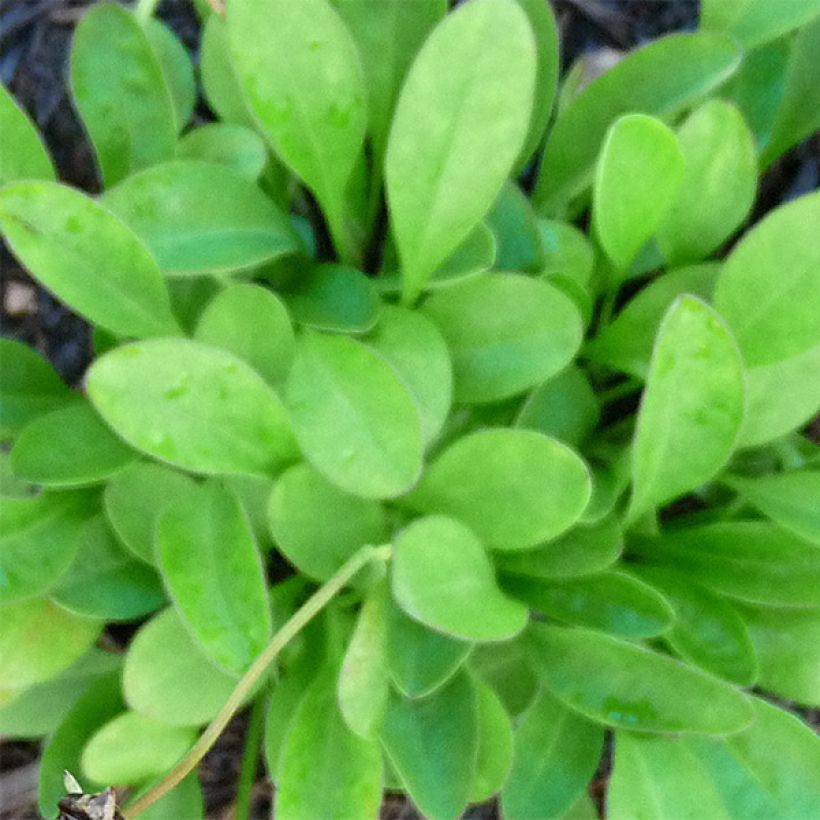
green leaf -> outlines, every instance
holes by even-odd
[[[392,224],[402,263],[405,301],[411,302],[420,294],[433,271],[454,251],[492,206],[522,147],[529,127],[536,70],[536,48],[529,22],[519,6],[508,0],[476,0],[447,16],[427,38],[412,66],[400,95],[390,133],[385,168]]]
[[[294,331],[288,312],[281,300],[268,289],[252,284],[234,284],[224,289],[210,302],[202,314],[196,327],[195,338],[199,341],[227,350],[245,361],[269,382],[275,384],[284,380],[292,362],[294,342]]]
[[[197,733],[195,729],[164,724],[132,711],[127,711],[106,723],[91,736],[81,756],[81,774],[97,783],[125,785],[136,784],[166,772],[182,757],[196,738]]]
[[[642,398],[635,435],[632,468],[633,490],[628,517],[633,521],[642,513],[671,500],[712,478],[728,460],[735,445],[743,416],[744,390],[742,363],[732,335],[718,314],[694,296],[680,296],[664,315],[655,343],[645,392]]]
[[[663,317],[678,296],[688,294],[700,297],[705,301],[709,301],[721,268],[718,263],[704,263],[668,271],[652,281],[627,303],[611,323],[607,324],[584,348],[584,354],[596,362],[646,380],[649,369],[653,345]]]
[[[470,668],[488,683],[499,696],[508,712],[515,717],[520,716],[533,701],[540,689],[540,684],[529,661],[525,645],[520,636],[514,640],[493,644],[482,644],[476,647],[470,658]]]
[[[655,233],[675,202],[684,174],[684,157],[675,134],[658,119],[642,114],[628,114],[617,119],[607,131],[596,168],[592,215],[594,230],[603,248],[616,268],[614,285],[626,278],[628,271],[638,252]]]
[[[805,352],[820,343],[820,313],[817,296],[820,289],[820,244],[813,241],[815,227],[820,223],[820,192],[803,196],[776,209],[759,222],[738,244],[725,262],[716,287],[714,305],[732,329],[747,365],[755,366],[771,364]]]
[[[73,101],[91,138],[104,184],[109,187],[135,171],[173,157],[177,125],[172,95],[149,37],[129,10],[112,3],[97,3],[85,14],[75,30],[70,57],[70,79]]]
[[[582,285],[587,285],[591,277],[595,262],[595,250],[586,235],[573,225],[555,220],[539,219],[538,224],[544,251],[545,263],[541,274],[548,279],[558,276],[568,277]]]
[[[26,425],[41,415],[64,406],[74,398],[74,394],[66,387],[52,367],[41,355],[22,343],[12,339],[0,338],[0,440],[5,441],[12,438]]]
[[[15,475],[32,483],[48,486],[67,487],[98,484],[115,475],[137,459],[137,453],[118,439],[103,422],[90,404],[82,401],[39,417],[24,428],[11,451],[11,462]]]
[[[636,540],[631,549],[652,562],[671,566],[684,572],[696,581],[722,595],[751,603],[776,606],[809,607],[820,606],[820,552],[814,545],[764,520],[722,522],[684,528],[666,533],[658,538]]]
[[[349,338],[324,336],[310,332],[297,341],[295,360],[287,383],[286,398],[297,439],[306,457],[317,470],[342,490],[367,498],[389,498],[402,494],[414,484],[421,470],[421,441],[419,413],[413,396],[389,364],[373,350]]]
[[[362,68],[355,44],[338,13],[324,0],[308,0],[295,4],[285,0],[246,0],[234,3],[230,11],[228,24],[232,61],[250,107],[276,152],[304,181],[315,193],[331,223],[342,220],[345,190],[362,150],[367,118],[366,93]]]
[[[445,684],[459,670],[472,649],[472,643],[456,639],[427,627],[405,614],[396,604],[389,606],[388,616],[387,661],[392,681],[400,693],[409,698],[422,698],[428,696]]]
[[[7,689],[19,690],[55,677],[69,667],[90,648],[101,631],[102,625],[99,620],[75,615],[44,599],[29,599],[24,601],[0,604],[0,620],[4,626],[0,634],[0,703],[5,699]]]
[[[188,476],[160,464],[141,462],[130,466],[115,476],[107,483],[104,494],[105,511],[111,524],[119,539],[132,554],[149,564],[155,564],[154,535],[159,518],[166,505],[181,497],[186,497],[195,488],[195,484]]]
[[[470,795],[470,803],[487,801],[500,790],[509,772],[513,749],[513,728],[511,720],[502,702],[492,688],[483,682],[474,680],[478,695],[478,748],[475,774]]]
[[[669,119],[727,79],[740,64],[740,49],[730,37],[706,33],[682,33],[661,38],[633,52],[584,88],[559,115],[547,141],[534,196],[536,210],[543,216],[561,215],[573,200],[583,196],[591,184],[595,162],[608,129],[619,116],[629,113],[644,113]]]
[[[533,390],[518,410],[515,421],[516,427],[537,431],[553,437],[571,446],[579,446],[590,436],[597,426],[600,419],[600,410],[597,397],[584,371],[573,364],[559,374]]]
[[[773,4],[764,0],[705,0],[700,13],[700,28],[704,30],[724,32],[732,35],[749,51],[781,36],[808,23],[820,14],[820,2],[816,0],[787,0]]]
[[[434,440],[444,425],[450,410],[452,399],[452,366],[448,349],[443,337],[435,325],[420,313],[396,306],[387,305],[383,308],[377,327],[364,341],[386,359],[410,389],[417,404],[421,421],[423,442],[428,444]]]
[[[200,726],[215,717],[237,684],[237,677],[227,674],[212,663],[187,630],[179,614],[170,607],[156,615],[138,631],[128,648],[123,669],[122,686],[126,700],[130,708],[150,718],[174,726]]]
[[[536,273],[542,271],[545,261],[545,255],[537,218],[525,193],[512,181],[506,181],[487,218],[488,223],[496,239],[496,252],[495,269],[501,271],[516,271]]]
[[[200,71],[203,93],[208,105],[221,121],[228,123],[235,123],[253,129],[257,127],[244,96],[237,74],[229,53],[227,26],[223,17],[212,13],[204,24],[200,49]]]
[[[83,193],[53,182],[20,182],[5,187],[0,193],[0,226],[11,249],[32,275],[77,313],[119,336],[141,336],[174,335],[180,331],[171,311],[168,292],[156,263],[146,248],[130,230],[107,210]]]
[[[591,525],[577,525],[558,538],[532,550],[496,555],[496,561],[504,573],[523,577],[548,580],[571,578],[594,574],[612,565],[619,557],[622,546],[622,535],[616,517],[610,515]]]
[[[386,710],[389,693],[389,684],[386,654],[389,594],[386,584],[380,584],[368,594],[360,610],[354,630],[344,656],[337,685],[337,691],[339,708],[347,726],[358,735],[366,739],[376,737]]]
[[[87,741],[101,725],[106,723],[123,709],[119,675],[104,678],[97,683],[74,704],[51,736],[46,741],[41,755],[38,779],[38,807],[41,814],[50,820],[58,817],[58,803],[65,795],[64,774],[66,770],[79,774],[81,753]]]
[[[177,133],[182,131],[191,119],[197,100],[197,92],[193,64],[186,48],[169,27],[152,17],[145,22],[144,31],[159,63],[173,103]]]
[[[590,627],[615,635],[633,639],[651,637],[664,633],[672,626],[675,614],[666,600],[651,587],[620,571],[607,571],[581,578],[556,581],[518,576],[507,576],[502,585],[507,592],[525,603],[531,608],[559,622]]]
[[[182,159],[160,164],[132,176],[107,192],[102,201],[134,231],[152,252],[164,274],[172,277],[234,272],[250,268],[300,250],[301,243],[287,217],[252,181],[225,164]]]
[[[582,334],[581,318],[573,302],[553,286],[521,275],[509,274],[487,274],[463,281],[435,293],[424,303],[423,312],[437,324],[449,347],[454,367],[454,397],[457,402],[470,404],[493,402],[516,395],[554,376],[569,364],[579,347]]]
[[[270,607],[262,564],[249,524],[236,496],[216,481],[201,487],[195,495],[175,502],[167,507],[160,518],[156,536],[159,561],[164,581],[183,620],[209,656],[225,670],[239,674],[245,671],[265,647],[272,634]]]
[[[296,281],[282,291],[281,295],[297,323],[319,330],[342,333],[364,333],[372,329],[380,317],[381,305],[378,293],[369,278],[358,269],[336,264],[313,265]]]
[[[109,425],[131,445],[147,454],[188,470],[204,473],[235,473],[265,476],[274,474],[296,457],[296,448],[284,407],[278,396],[251,367],[229,353],[198,343],[181,339],[159,339],[128,345],[107,353],[93,364],[87,376],[87,389],[92,402]]]
[[[514,738],[512,767],[501,794],[503,816],[512,820],[528,820],[535,818],[560,818],[584,792],[598,765],[602,752],[604,737],[603,729],[572,711],[543,690],[523,715],[517,726]]]
[[[762,689],[804,705],[817,707],[820,697],[820,612],[816,609],[799,610],[767,607],[740,606],[739,610],[743,621],[748,629],[753,647],[759,661],[758,683]]]
[[[242,176],[252,181],[258,180],[268,162],[268,155],[266,146],[262,139],[248,127],[230,122],[223,123],[209,123],[192,129],[182,137],[177,147],[177,158],[183,160],[196,160],[227,165]]]
[[[385,512],[377,501],[356,497],[330,483],[309,464],[300,464],[288,469],[276,482],[268,504],[268,519],[275,544],[288,560],[310,578],[321,581],[328,580],[361,546],[382,544],[388,536]]]
[[[187,820],[203,820],[205,813],[203,792],[197,773],[192,773],[183,780],[170,792],[139,815],[144,820],[179,820],[183,818]],[[153,784],[150,780],[148,785],[143,789],[135,793],[134,800],[146,792]]]
[[[0,602],[6,602],[41,594],[52,587],[69,566],[78,548],[82,525],[94,510],[93,496],[84,492],[71,492],[53,493],[46,492],[34,497],[15,498],[5,497],[0,500],[0,518],[3,524],[0,539]]]
[[[674,610],[675,620],[671,627],[663,636],[664,641],[682,658],[710,672],[742,686],[750,686],[757,678],[758,672],[755,651],[744,623],[734,608],[723,598],[687,578],[684,574],[668,568],[631,564],[630,569],[640,578],[660,590]]]
[[[296,711],[286,740],[280,767],[280,777],[273,810],[278,820],[311,820],[315,818],[344,817],[357,818],[376,817],[381,800],[382,772],[381,754],[377,742],[361,739],[346,726],[336,703],[335,677],[326,672],[316,677]]]
[[[561,816],[561,820],[598,820],[599,816],[597,807],[589,793],[583,792],[566,813]]]
[[[440,513],[457,517],[470,526],[489,548],[511,550],[525,549],[558,536],[577,521],[587,504],[591,490],[589,473],[585,464],[573,451],[558,441],[533,431],[498,428],[479,431],[459,439],[441,454],[425,473],[417,487],[406,499],[407,505],[426,513]]]
[[[33,122],[4,85],[0,85],[0,131],[5,136],[0,146],[0,186],[21,179],[54,179],[55,175],[53,166],[44,144]]]
[[[69,611],[106,620],[132,620],[155,610],[163,604],[165,597],[161,582],[154,570],[137,560],[120,545],[102,514],[86,522],[81,534],[80,545],[71,565],[51,592],[52,600]]]
[[[682,182],[671,208],[665,215],[657,232],[657,240],[669,265],[676,265],[700,261],[719,248],[745,221],[754,203],[757,186],[757,157],[753,137],[738,108],[721,100],[710,100],[694,111],[678,131],[678,141],[685,164]]]
[[[561,701],[590,719],[608,726],[650,732],[691,732],[709,734],[726,734],[740,730],[751,722],[752,712],[748,699],[738,690],[721,680],[669,657],[622,639],[587,629],[532,624],[530,633],[537,670],[547,688]]]
[[[424,699],[412,700],[394,696],[388,709],[382,734],[382,741],[389,760],[414,803],[424,815],[432,820],[446,820],[460,816],[469,800],[476,769],[479,745],[479,705],[477,689],[467,674],[459,674],[443,688]]]
[[[429,627],[465,640],[488,641],[508,639],[522,630],[527,623],[528,613],[524,606],[503,594],[496,582],[490,561],[482,545],[471,531],[457,520],[441,516],[429,516],[415,521],[395,538],[395,553],[392,570],[392,590],[397,603],[412,617]]]
[[[804,469],[783,473],[758,476],[751,478],[731,475],[722,480],[743,498],[771,520],[801,537],[820,546],[820,480],[820,471]]]
[[[367,89],[368,128],[374,147],[375,163],[380,163],[383,158],[395,105],[406,74],[417,52],[431,30],[447,11],[447,0],[415,0],[410,4],[398,0],[333,0],[333,4],[349,29],[356,42],[363,67]]]

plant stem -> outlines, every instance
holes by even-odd
[[[325,207],[324,209],[326,215],[327,225],[331,236],[332,242],[341,262],[347,266],[359,267],[361,255],[345,222],[343,206]]]
[[[370,561],[388,561],[392,554],[392,548],[389,544],[377,547],[366,546],[357,551],[338,571],[303,604],[275,635],[240,680],[218,714],[209,725],[188,753],[167,776],[142,797],[122,810],[125,820],[132,820],[177,786],[199,763],[215,742],[258,681],[268,669],[279,653],[344,587]]]
[[[159,3],[159,0],[138,0],[134,13],[138,21],[143,24],[152,17]]]
[[[600,404],[607,404],[611,402],[625,397],[637,392],[641,389],[641,383],[636,379],[629,379],[626,381],[618,384],[606,390],[602,391],[599,395]]]
[[[263,737],[265,720],[265,707],[266,699],[263,693],[255,699],[251,712],[244,748],[237,788],[233,820],[249,820],[252,794]]]

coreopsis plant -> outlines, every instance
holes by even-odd
[[[820,194],[809,192],[750,224],[760,173],[820,124],[820,2],[704,1],[700,30],[652,41],[589,82],[580,63],[560,81],[556,22],[545,0],[470,0],[453,10],[442,0],[230,0],[226,12],[205,10],[199,79],[215,122],[192,121],[198,87],[189,55],[143,0],[135,11],[105,1],[91,7],[77,28],[69,65],[73,99],[96,153],[103,193],[96,197],[60,184],[34,127],[5,91],[0,98],[0,227],[7,246],[36,280],[94,326],[95,357],[79,389],[69,389],[38,353],[11,339],[0,341],[2,476],[0,573],[0,733],[44,739],[38,799],[46,818],[65,810],[193,820],[204,813],[196,766],[236,710],[250,708],[248,747],[238,788],[237,817],[245,818],[260,745],[275,789],[276,820],[376,818],[384,789],[406,792],[425,817],[446,820],[495,795],[508,820],[595,817],[588,790],[610,737],[615,758],[605,797],[607,817],[808,820],[820,807],[820,741],[782,702],[820,706],[820,449],[803,431],[820,406]],[[125,652],[113,651],[108,624],[139,625]],[[64,769],[77,776],[65,797]]]

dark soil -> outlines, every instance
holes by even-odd
[[[61,179],[92,193],[100,190],[93,156],[66,90],[66,62],[73,29],[90,0],[5,0],[0,11],[0,78],[37,122],[58,168]],[[552,0],[561,31],[562,59],[566,68],[581,54],[602,49],[626,50],[668,32],[696,27],[698,0]],[[0,246],[0,329],[3,335],[19,339],[42,351],[69,383],[77,385],[90,359],[90,335],[88,326],[33,283],[4,247]],[[200,769],[209,819],[228,818],[236,786],[248,716],[240,715],[232,722]],[[815,138],[789,153],[764,178],[755,218],[783,201],[817,187],[820,176],[820,142]],[[38,743],[0,743],[0,820],[27,820],[39,817],[32,804],[14,800],[7,790],[14,786],[18,793],[31,778],[39,751]],[[199,28],[190,0],[163,0],[158,16],[171,25],[193,54],[197,55]],[[403,796],[387,795],[382,810],[382,820],[418,820],[419,816]],[[271,789],[261,767],[254,795],[254,819],[270,816]],[[601,805],[610,763],[607,755],[592,785],[592,795]],[[465,816],[471,820],[490,820],[498,816],[494,802],[470,809]],[[818,726],[818,711],[803,712],[801,716]],[[201,105],[197,116],[206,121],[209,112]]]

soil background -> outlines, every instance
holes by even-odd
[[[3,0],[0,9],[0,78],[35,120],[54,159],[62,180],[90,192],[100,191],[93,154],[69,99],[66,83],[68,53],[74,26],[90,4],[89,0]],[[564,69],[583,53],[605,62],[615,52],[627,50],[669,32],[696,28],[699,0],[551,0],[560,28]],[[0,244],[0,332],[34,346],[44,354],[68,383],[76,386],[90,360],[90,331],[86,324],[31,281],[5,248]],[[209,820],[228,820],[231,816],[248,715],[237,716],[200,768]],[[37,742],[0,742],[0,820],[37,820],[36,801]],[[784,201],[818,187],[820,180],[820,139],[814,137],[787,154],[763,178],[753,220]],[[156,15],[171,26],[198,62],[199,25],[190,0],[163,0]],[[420,816],[402,796],[387,794],[382,811],[382,820],[420,820]],[[260,766],[254,793],[254,820],[270,817],[271,788]],[[471,807],[464,820],[491,820],[498,817],[494,803]],[[608,754],[591,788],[597,803],[601,804],[609,768]],[[817,728],[820,724],[819,710],[800,710],[801,717]],[[206,122],[213,118],[201,99],[194,116],[196,122]],[[112,631],[111,639],[125,645],[133,630]]]

